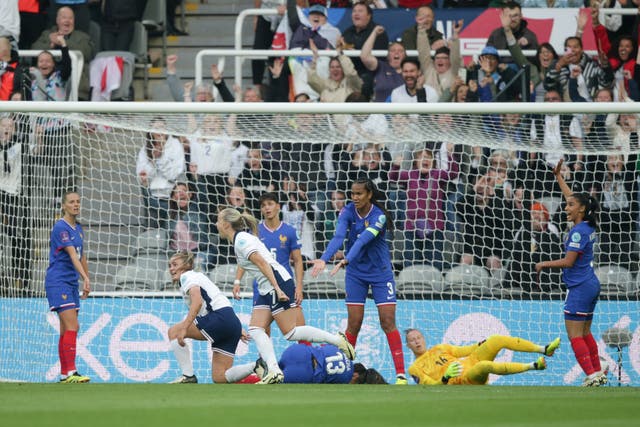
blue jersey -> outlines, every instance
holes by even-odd
[[[76,222],[75,227],[71,225],[62,218],[55,223],[51,232],[50,241],[49,264],[46,274],[45,281],[45,286],[55,285],[63,283],[77,285],[80,276],[73,264],[70,257],[65,248],[70,246],[75,248],[78,255],[78,260],[82,259],[84,234],[80,224]]]
[[[293,344],[285,349],[280,358],[279,365],[284,374],[284,379],[285,383],[324,383],[345,384],[351,381],[353,374],[353,362],[340,350],[335,346],[331,345],[317,346],[309,346],[301,344]]]
[[[281,222],[280,226],[275,230],[271,230],[265,226],[264,222],[261,222],[258,227],[258,236],[263,243],[269,250],[278,263],[288,270],[292,277],[294,276],[290,263],[290,255],[292,251],[302,248],[301,242],[295,229],[287,223]]]
[[[565,240],[565,252],[573,251],[578,253],[577,259],[572,267],[563,269],[563,279],[568,288],[575,286],[587,281],[597,279],[593,267],[593,246],[596,240],[596,236],[595,229],[585,221],[583,221],[573,227],[568,234]]]
[[[386,223],[387,219],[383,211],[373,204],[367,215],[363,217],[359,215],[353,203],[349,203],[341,211],[338,217],[335,236],[333,237],[321,259],[327,263],[340,248],[346,238],[346,257],[348,264],[346,268],[347,274],[354,274],[367,281],[379,282],[392,281],[394,276],[392,268],[390,252],[386,240]]]

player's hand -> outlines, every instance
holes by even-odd
[[[298,306],[300,306],[304,298],[303,295],[303,291],[302,286],[296,286],[294,295],[295,297],[295,301]]]
[[[177,334],[176,338],[180,346],[184,347],[186,344],[184,340],[186,335],[186,330],[187,330],[186,326],[181,325],[177,330],[176,332]]]
[[[562,165],[564,161],[564,159],[560,159],[556,165],[553,170],[554,175],[557,177],[561,175],[562,167]]]
[[[463,368],[460,362],[452,362],[448,367],[446,371],[444,377],[448,379],[458,377],[462,374]]]
[[[312,277],[317,277],[324,269],[326,265],[325,261],[324,261],[320,259],[317,259],[310,262],[314,265],[313,266],[311,272]]]
[[[247,331],[246,332],[243,328],[241,331],[241,339],[244,343],[248,343],[249,342],[251,338]]]
[[[83,281],[83,291],[81,297],[81,299],[85,299],[88,297],[91,290],[90,283],[89,279],[88,278],[84,280]]]
[[[345,258],[336,264],[332,270],[331,269],[330,275],[333,276],[342,268],[347,266],[346,265],[348,264],[348,260]]]
[[[278,301],[289,301],[289,298],[279,287],[275,289],[275,290]]]
[[[235,284],[233,285],[232,294],[234,299],[238,300],[241,298],[240,295],[241,288],[240,284]]]
[[[539,273],[543,270],[543,266],[541,262],[535,264],[535,270],[538,274]]]

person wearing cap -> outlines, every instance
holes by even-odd
[[[522,16],[521,6],[516,2],[507,2],[502,7],[503,13],[507,13],[511,20],[510,27],[513,35],[523,50],[537,50],[539,45],[537,36],[534,32],[527,28],[528,23]],[[487,46],[492,46],[499,50],[504,50],[508,49],[507,36],[502,26],[501,26],[492,31],[487,41]]]
[[[336,47],[341,34],[340,30],[328,22],[327,17],[327,10],[324,6],[317,4],[310,7],[309,10],[308,22],[306,23],[301,19],[298,7],[295,0],[287,0],[287,16],[292,35],[289,44],[290,49],[298,48],[309,49],[309,40],[313,40],[318,49],[331,49]]]
[[[478,88],[478,95],[480,102],[488,102],[497,101],[504,102],[513,101],[518,97],[520,90],[520,84],[514,83],[498,96],[501,91],[506,88],[507,84],[516,78],[516,72],[512,69],[504,64],[500,64],[500,57],[496,48],[492,46],[485,46],[481,52],[479,59],[479,63],[471,68],[472,72],[472,76],[469,80],[477,80]]]
[[[421,67],[425,76],[425,83],[435,89],[440,97],[443,92],[451,87],[458,74],[462,61],[460,53],[460,45],[459,34],[463,26],[463,20],[454,21],[453,30],[453,34],[448,47],[446,43],[436,48],[434,44],[430,44],[430,39],[426,31],[418,31],[417,38],[417,45]],[[435,48],[435,54],[433,60],[431,57],[431,50]]]
[[[510,264],[512,284],[513,288],[520,288],[528,292],[533,291],[549,291],[550,284],[560,283],[560,276],[558,272],[548,271],[543,272],[544,276],[539,279],[535,271],[535,264],[539,262],[548,261],[559,258],[562,254],[562,240],[560,231],[556,225],[550,221],[550,212],[544,204],[536,200],[529,208],[530,222],[525,221],[515,233],[513,246],[512,259]]]

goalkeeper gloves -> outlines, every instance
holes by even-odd
[[[460,362],[452,362],[447,368],[443,377],[442,378],[442,382],[443,384],[447,384],[450,379],[450,378],[454,378],[459,376],[462,374],[463,368]]]

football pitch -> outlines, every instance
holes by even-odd
[[[73,385],[0,383],[0,417],[3,426],[106,426],[113,427],[136,426],[279,426],[335,426],[340,427],[363,426],[505,426],[620,427],[640,425],[640,389],[625,387],[580,388],[576,387],[518,387],[514,386],[446,387],[338,385],[278,385],[270,386],[193,384],[77,384]]]

